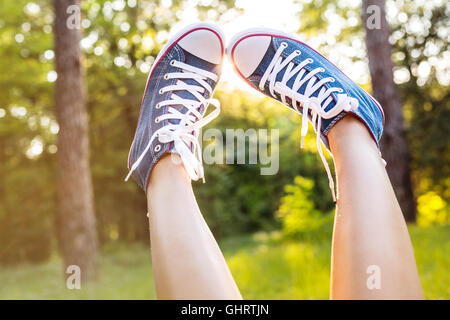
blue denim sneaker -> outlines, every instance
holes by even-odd
[[[378,146],[382,134],[384,122],[384,113],[378,102],[370,95],[351,80],[333,64],[319,53],[304,43],[283,32],[269,29],[250,29],[234,36],[227,49],[227,53],[239,75],[243,78],[252,86],[261,92],[279,101],[296,112],[302,115],[301,146],[308,129],[308,118],[317,134],[317,148],[328,175],[333,197],[335,201],[334,184],[330,169],[322,152],[321,140],[329,151],[327,134],[337,121],[349,113],[358,118],[368,129]]]
[[[149,74],[143,98],[134,139],[129,152],[128,163],[129,173],[125,180],[132,175],[140,187],[146,191],[152,169],[161,157],[168,153],[178,153],[183,164],[192,180],[197,180],[204,177],[201,154],[201,150],[198,140],[198,135],[201,128],[219,115],[220,111],[220,103],[215,99],[210,99],[220,76],[224,52],[224,39],[220,30],[214,25],[207,23],[197,23],[184,28],[169,40],[162,49],[155,60]],[[214,110],[206,114],[208,105],[212,105]]]

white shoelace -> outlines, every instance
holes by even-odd
[[[337,115],[342,111],[347,111],[358,109],[358,100],[343,94],[338,94],[337,104],[328,111],[324,111],[333,99],[330,93],[337,92],[342,92],[341,88],[334,87],[326,88],[324,84],[330,82],[335,82],[334,78],[330,77],[324,78],[319,80],[315,75],[326,70],[320,67],[311,70],[308,74],[304,67],[309,64],[313,63],[312,59],[308,58],[296,65],[291,61],[302,53],[298,50],[293,52],[283,60],[282,53],[287,46],[287,42],[283,42],[278,49],[259,83],[259,88],[262,92],[267,81],[269,81],[269,90],[272,96],[276,97],[275,92],[279,94],[283,103],[287,106],[286,97],[291,99],[293,108],[300,114],[299,107],[303,107],[302,114],[301,137],[301,148],[303,148],[303,142],[308,130],[308,112],[311,112],[312,117],[311,121],[316,134],[316,142],[318,151],[328,176],[330,188],[334,202],[336,199],[334,181],[332,174],[322,150],[321,144],[320,133],[322,119],[329,119]],[[276,81],[277,74],[286,67],[286,71],[283,76],[281,82]],[[296,75],[292,88],[287,87],[287,82]],[[297,92],[306,82],[306,87],[303,95]],[[320,89],[317,97],[311,96]]]
[[[202,161],[201,148],[198,139],[199,130],[219,115],[220,111],[220,102],[216,99],[205,99],[202,94],[207,90],[212,95],[213,90],[206,80],[210,79],[217,82],[218,78],[215,74],[172,59],[170,64],[183,70],[179,72],[168,73],[164,75],[164,80],[177,79],[177,83],[162,88],[159,93],[182,91],[187,91],[193,95],[198,101],[189,99],[185,99],[180,97],[173,92],[168,100],[163,101],[154,106],[158,109],[165,106],[169,106],[167,111],[168,112],[154,119],[156,123],[165,120],[177,120],[180,122],[176,124],[169,122],[164,126],[154,132],[145,149],[131,167],[125,181],[127,181],[131,175],[138,167],[157,137],[160,143],[174,143],[174,151],[179,154],[184,165],[189,175],[192,180],[204,179],[204,174]],[[200,85],[192,85],[186,83],[179,79],[193,79]],[[184,114],[172,106],[181,105],[188,109]],[[215,109],[204,117],[207,111],[209,104],[213,105]],[[203,104],[204,110],[202,114],[199,110]],[[191,152],[191,144],[194,148]]]

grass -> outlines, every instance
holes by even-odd
[[[330,254],[330,239],[323,239],[315,241],[272,241],[265,233],[256,235],[228,239],[220,243],[230,267],[243,295],[247,299],[327,299],[329,294]],[[123,244],[105,250],[102,256],[102,277],[98,283],[83,286],[81,290],[68,290],[65,286],[65,281],[60,258],[55,256],[45,264],[35,265],[23,265],[5,268],[0,268],[0,299],[156,299],[151,270],[151,264],[148,249],[137,244],[124,246]],[[450,227],[422,227],[410,226],[410,230],[425,296],[428,299],[450,299]]]
[[[67,290],[65,283],[66,279],[60,258],[55,256],[48,263],[37,265],[26,265],[4,268],[0,269],[0,299],[152,299],[156,298],[150,260],[148,250],[143,246],[135,244],[126,247],[120,246],[113,251],[109,248],[102,256],[101,266],[102,265],[100,282],[92,285],[84,285],[81,290]]]

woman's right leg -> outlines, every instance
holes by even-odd
[[[150,228],[153,270],[158,299],[242,299],[237,286],[228,268],[224,258],[198,207],[191,185],[190,179],[182,164],[178,164],[169,156],[165,156],[158,163],[153,170],[147,192]],[[172,157],[180,157],[174,154]]]
[[[422,294],[411,245],[404,220],[375,143],[366,127],[370,130],[376,139],[380,138],[383,128],[383,113],[378,103],[323,56],[301,41],[295,40],[295,35],[287,36],[283,31],[249,29],[235,36],[228,47],[229,58],[241,77],[254,87],[265,92],[269,96],[298,112],[300,103],[311,107],[308,111],[314,120],[321,118],[319,131],[327,134],[336,165],[339,195],[338,199],[333,247],[332,276],[332,298],[421,298]],[[367,284],[368,270],[375,273],[377,266],[381,272],[381,288],[374,290],[372,284]],[[340,120],[340,114],[345,111],[357,115],[361,122],[348,115]],[[302,136],[306,135],[306,122],[302,127]]]
[[[331,299],[422,299],[423,297],[413,251],[406,224],[376,145],[365,126],[353,116],[346,116],[331,129],[328,136],[335,162],[338,186],[338,196],[333,239],[332,260]]]

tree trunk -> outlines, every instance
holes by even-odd
[[[384,158],[387,162],[387,171],[395,191],[398,200],[405,218],[409,222],[414,222],[416,218],[416,201],[414,197],[411,180],[410,159],[407,142],[404,130],[404,122],[402,110],[402,106],[393,78],[393,64],[391,58],[391,46],[389,42],[390,31],[385,15],[385,0],[363,0],[362,13],[362,21],[364,25],[366,33],[366,44],[368,56],[370,72],[372,81],[372,89],[374,97],[379,101],[385,112],[385,124],[384,133],[381,142],[381,150]]]
[[[57,119],[59,125],[57,158],[58,174],[58,213],[59,236],[65,266],[76,265],[80,267],[82,282],[94,280],[98,277],[98,243],[93,198],[93,190],[89,162],[88,118],[86,109],[84,79],[81,64],[81,51],[80,47],[81,33],[79,26],[68,25],[67,21],[73,13],[74,5],[79,7],[79,0],[54,0],[55,19],[54,38],[56,71],[58,75],[54,92]],[[68,9],[70,5],[72,10]]]

